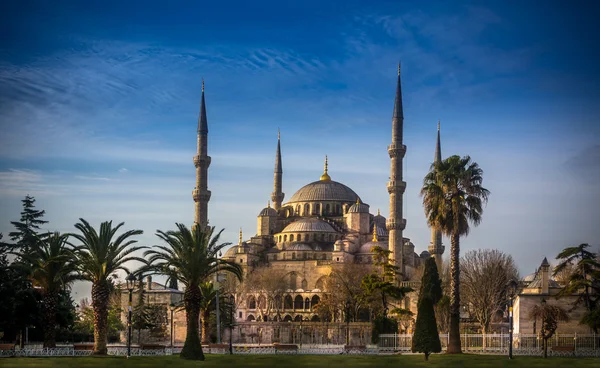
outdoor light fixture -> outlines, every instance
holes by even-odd
[[[129,291],[128,314],[127,322],[128,326],[127,352],[127,358],[129,358],[131,354],[132,327],[132,296],[133,290],[135,286],[136,277],[130,272],[126,279],[126,284]]]
[[[174,336],[174,332],[173,334],[174,328],[174,312],[176,308],[176,306],[174,303],[170,303],[169,307],[171,314],[171,325],[170,336],[171,334],[170,341],[171,349],[173,349],[174,341],[173,343]]]
[[[507,286],[508,290],[509,298],[509,359],[513,359],[513,303],[513,299],[517,291],[518,283],[513,279],[509,281]]]

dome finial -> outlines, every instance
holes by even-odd
[[[377,233],[377,226],[375,222],[373,225],[373,236],[372,241],[374,242],[378,242]]]
[[[377,214],[377,216],[380,216],[380,209],[378,209]]]
[[[202,84],[201,91],[204,92],[205,88],[204,78],[202,78]]]
[[[324,172],[322,176],[320,178],[321,181],[330,181],[331,179],[329,175],[328,174],[328,158],[326,154],[325,159],[324,168]]]
[[[271,204],[269,199],[268,202],[268,208],[271,208]]]
[[[239,244],[241,247],[242,243],[242,236],[243,238],[242,229],[240,226],[239,235]]]

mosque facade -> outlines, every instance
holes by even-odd
[[[389,198],[389,214],[387,218],[378,211],[374,214],[370,206],[356,192],[346,185],[336,181],[329,175],[327,157],[325,157],[324,171],[320,178],[298,189],[287,201],[283,188],[283,163],[281,149],[281,138],[279,134],[276,148],[273,189],[269,204],[258,212],[256,234],[244,240],[241,231],[239,241],[224,254],[223,258],[239,264],[246,274],[258,267],[267,267],[284,272],[289,288],[283,300],[283,313],[281,317],[285,320],[320,320],[313,308],[323,296],[325,278],[331,273],[332,265],[348,263],[361,263],[372,264],[375,258],[374,246],[390,251],[390,262],[397,267],[404,280],[429,257],[434,256],[440,266],[444,248],[441,243],[441,233],[432,229],[432,240],[428,250],[417,254],[413,243],[403,235],[407,223],[403,216],[403,196],[406,186],[402,176],[402,161],[407,149],[403,141],[403,111],[400,66],[398,68],[397,84],[392,117],[391,144],[381,146],[382,151],[387,149],[390,159],[390,179],[387,183]],[[207,226],[209,194],[207,183],[210,160],[208,153],[208,124],[203,84],[198,129],[198,149],[194,161],[196,169],[196,186],[193,191],[193,199],[195,203],[195,225]],[[268,320],[270,316],[262,315],[260,295],[244,298],[237,303],[236,319],[242,321]],[[439,129],[438,124],[438,138],[434,160],[441,160]]]

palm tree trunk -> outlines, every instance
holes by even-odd
[[[460,335],[460,293],[459,289],[460,277],[460,267],[459,260],[460,254],[459,235],[456,233],[451,236],[450,282],[450,315],[449,338],[447,350],[447,354],[457,354],[462,353]]]
[[[202,349],[198,332],[198,323],[200,312],[200,305],[202,296],[198,285],[189,285],[186,289],[184,295],[184,302],[186,313],[186,320],[187,324],[186,339],[182,350],[180,356],[185,359],[194,360],[204,360],[205,358]]]
[[[107,355],[107,340],[108,318],[109,290],[106,281],[102,282],[94,282],[92,286],[92,305],[94,313],[94,348],[93,355]]]
[[[209,325],[210,312],[207,308],[206,310],[202,311],[202,326],[201,337],[202,335],[201,341],[202,343],[207,344],[209,343],[209,333],[208,335]]]
[[[44,341],[43,348],[55,348],[56,346],[55,335],[56,337],[56,310],[58,297],[57,297],[56,293],[49,291],[44,294],[42,302],[44,318],[43,325],[44,337]]]

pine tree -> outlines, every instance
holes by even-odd
[[[35,198],[29,195],[26,195],[24,200],[22,200],[23,206],[23,210],[21,213],[20,221],[11,221],[11,224],[17,229],[9,234],[11,240],[16,242],[16,245],[20,248],[23,253],[27,252],[31,243],[35,241],[35,236],[40,228],[40,226],[49,222],[40,219],[45,215],[45,210],[35,210]]]
[[[434,258],[426,260],[424,273],[421,282],[421,286],[418,303],[418,314],[412,341],[412,352],[420,352],[424,353],[425,360],[428,360],[428,356],[432,353],[437,353],[441,352],[441,347],[435,314],[434,307],[435,302],[439,301],[442,295],[441,284]]]

